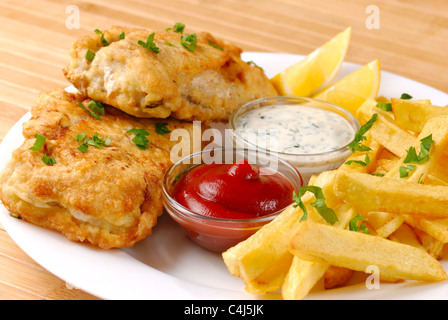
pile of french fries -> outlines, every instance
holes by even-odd
[[[327,289],[347,285],[354,272],[368,276],[369,267],[374,266],[379,274],[380,282],[400,282],[405,280],[428,281],[442,281],[448,278],[440,263],[444,246],[448,241],[448,156],[448,108],[434,105],[428,100],[413,100],[407,97],[403,98],[368,100],[358,110],[357,117],[363,125],[355,138],[351,156],[336,170],[323,172],[312,177],[308,185],[322,191],[323,199],[312,192],[304,192],[297,202],[282,212],[277,218],[246,240],[231,248],[222,254],[225,264],[231,274],[242,279],[248,292],[259,294],[279,292],[284,300],[304,299],[320,280]],[[318,210],[323,202],[337,218],[330,222]]]

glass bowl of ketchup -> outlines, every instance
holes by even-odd
[[[185,231],[188,237],[202,247],[215,252],[222,252],[251,236],[264,225],[271,221],[288,206],[292,204],[293,191],[297,192],[303,184],[303,180],[298,170],[287,162],[272,155],[254,150],[236,149],[210,149],[190,155],[180,160],[169,169],[163,180],[163,199],[165,208],[168,213]]]

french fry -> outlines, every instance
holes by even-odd
[[[406,223],[403,223],[394,233],[389,236],[389,239],[398,242],[405,244],[411,245],[418,248],[424,249],[424,248],[419,239],[414,229]]]
[[[442,258],[444,243],[436,239],[424,232],[419,229],[415,229],[415,231],[422,245],[427,252],[436,259],[439,260]]]
[[[379,113],[377,120],[373,125],[369,132],[379,143],[391,152],[400,157],[406,157],[406,147],[414,144],[416,140],[416,137],[410,133],[402,129],[395,124],[393,120]]]
[[[322,278],[330,265],[323,263],[310,263],[303,261],[298,257],[294,257],[292,265],[282,287],[282,295],[285,300],[302,300],[314,286],[318,280]],[[345,229],[352,218],[356,215],[356,211],[348,204],[342,204],[335,209],[336,214],[338,217],[338,223],[332,226],[332,228]]]
[[[246,285],[260,277],[270,269],[272,270],[276,264],[281,264],[290,254],[286,249],[289,231],[300,218],[298,214],[298,210],[291,205],[275,219],[252,236],[246,240],[229,249],[222,254],[225,264],[231,274],[242,279]],[[273,281],[275,282],[269,290],[273,291],[278,290],[277,281]],[[248,286],[249,289],[254,286]],[[266,285],[264,289],[268,290]]]
[[[414,228],[421,230],[425,232],[435,239],[436,239],[442,243],[448,243],[448,224],[447,220],[443,219],[433,220],[423,219],[419,217],[412,215],[403,215],[405,221]]]
[[[366,136],[366,140],[362,143],[371,149],[368,153],[364,152],[354,152],[347,158],[345,163],[340,166],[336,171],[360,172],[367,172],[371,171],[375,164],[378,156],[382,151],[382,147],[380,143],[373,139],[371,134],[367,133]],[[364,162],[365,160],[366,154],[368,154],[370,160],[369,164],[363,166],[356,163],[348,164],[352,161],[359,161]]]
[[[353,270],[344,267],[330,266],[325,273],[324,278],[324,288],[327,289],[332,289],[332,288],[345,285],[351,278],[353,273]]]
[[[255,294],[262,294],[276,291],[282,287],[284,280],[290,269],[291,264],[293,259],[293,255],[289,254],[285,254],[278,261],[256,278],[252,280],[245,282],[246,286],[246,291]]]
[[[371,212],[368,212],[366,216],[368,220],[368,222],[376,232],[376,234],[384,238],[386,238],[397,230],[402,224],[405,220],[403,216],[389,213],[387,212],[380,212],[375,211]]]
[[[262,228],[248,239],[242,242],[222,253],[223,260],[229,271],[233,275],[241,278],[246,285],[247,292],[259,293],[263,290],[269,292],[278,290],[282,284],[282,277],[286,276],[286,272],[284,272],[285,261],[292,260],[292,256],[286,247],[289,240],[289,233],[300,220],[303,214],[300,208],[291,205],[270,223]],[[328,171],[321,174],[314,179],[315,185],[321,187],[327,202],[328,206],[335,207],[338,203],[342,203],[341,199],[331,196],[335,171]],[[308,192],[303,195],[302,200],[307,208],[309,214],[308,218],[319,221],[323,220],[311,204],[315,199],[314,195]]]
[[[433,180],[437,180],[439,184],[443,182],[448,183],[448,167],[446,164],[448,161],[448,148],[444,148],[442,154],[438,160],[433,166],[432,164],[429,174]]]
[[[416,182],[427,174],[432,166],[438,162],[441,157],[445,154],[445,148],[448,142],[448,116],[439,116],[428,121],[416,140],[408,146],[414,147],[417,153],[420,151],[420,144],[422,139],[431,135],[434,142],[431,146],[428,156],[428,161],[421,164],[415,164],[417,169],[412,170],[411,174],[403,179],[407,180],[411,179],[412,181]],[[388,173],[387,177],[399,177],[399,172],[400,166],[403,166],[406,155],[402,156],[402,160],[393,168]]]
[[[420,134],[418,139],[411,145],[418,151],[420,147],[419,144],[421,139],[422,139],[431,133],[434,140],[434,144],[431,148],[428,161],[421,164],[413,164],[415,168],[408,177],[400,178],[400,167],[406,165],[404,164],[405,156],[404,156],[391,167],[385,177],[386,178],[390,178],[404,180],[411,182],[420,183],[427,178],[429,170],[437,164],[446,152],[444,146],[447,144],[448,132],[447,122],[448,118],[442,116],[438,119],[430,121]],[[375,220],[375,228],[378,234],[384,237],[387,237],[397,229],[404,220],[403,217],[390,213],[385,213],[381,215],[382,221],[377,216]],[[439,119],[443,122],[437,122]],[[433,176],[428,177],[432,178]]]
[[[374,110],[377,104],[377,101],[373,99],[368,99],[358,108],[357,112],[356,117],[361,124],[365,123],[370,119],[374,112]]]
[[[231,274],[241,278],[246,285],[246,291],[259,294],[281,290],[282,299],[304,299],[319,280],[323,279],[324,287],[328,289],[346,284],[354,271],[365,272],[367,266],[374,265],[380,267],[381,281],[394,282],[412,280],[434,281],[447,280],[447,275],[438,261],[448,240],[448,140],[448,108],[435,106],[428,100],[385,99],[381,98],[367,100],[357,111],[356,118],[364,125],[377,113],[376,120],[359,142],[370,150],[353,152],[338,169],[321,173],[310,178],[309,185],[321,186],[328,207],[333,208],[340,221],[330,226],[311,204],[316,199],[309,191],[301,199],[308,212],[307,221],[301,221],[303,213],[299,207],[290,206],[272,222],[264,227],[252,237],[223,253],[223,259]],[[370,235],[347,230],[349,221],[358,214],[367,219],[363,223],[368,227]],[[430,134],[433,141],[427,158],[422,161],[414,161],[408,168],[411,148],[415,150],[414,160],[423,149],[423,142]],[[393,111],[383,110],[378,102],[389,103]],[[409,170],[403,175],[403,167]]]
[[[405,130],[407,130],[415,132],[420,133],[424,126],[430,119],[443,115],[448,115],[448,108],[444,107],[437,106],[429,104],[428,101],[417,101],[397,99],[391,99],[392,108],[395,118],[397,125]]]
[[[298,257],[294,257],[291,267],[282,287],[282,296],[284,300],[303,300],[309,293],[309,292],[324,275],[330,265],[325,263],[312,262],[301,259]]]
[[[343,267],[358,271],[365,272],[368,267],[373,265],[378,267],[380,274],[390,278],[427,281],[436,281],[447,280],[448,278],[442,266],[424,250],[410,245],[403,244],[379,237],[332,227],[327,225],[319,224],[309,221],[305,221],[297,225],[289,244],[289,249],[296,256],[305,260]]]

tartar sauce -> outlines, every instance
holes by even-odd
[[[355,130],[348,120],[336,113],[322,109],[307,106],[287,105],[272,105],[250,111],[238,119],[235,124],[235,130],[248,142],[259,147],[276,152],[291,154],[315,154],[328,152],[336,150],[346,146],[353,140],[355,134]]]

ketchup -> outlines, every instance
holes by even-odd
[[[194,167],[185,173],[183,177],[177,182],[172,195],[177,202],[197,214],[210,217],[228,219],[250,219],[274,213],[289,206],[292,202],[293,184],[281,174],[266,168],[250,164],[246,159],[232,164],[204,164]]]

